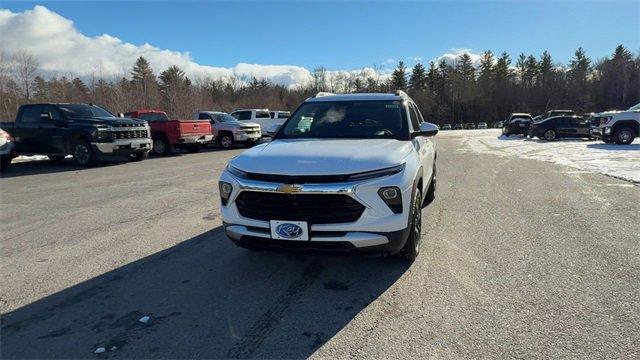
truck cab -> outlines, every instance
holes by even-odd
[[[211,130],[211,126],[208,121],[200,120],[171,120],[164,111],[156,110],[135,110],[126,113],[125,116],[133,118],[147,121],[151,129],[151,134],[153,141],[153,150],[156,155],[167,155],[173,152],[174,149],[181,148],[191,152],[196,152],[200,151],[202,145],[209,143],[213,140],[214,136]]]

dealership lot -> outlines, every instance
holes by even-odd
[[[514,156],[461,150],[459,137],[439,135],[438,198],[423,212],[423,252],[413,265],[394,259],[251,252],[235,247],[224,235],[220,226],[216,180],[228,160],[242,151],[208,151],[84,169],[71,164],[53,165],[45,161],[14,164],[10,173],[0,180],[2,249],[2,358],[62,358],[187,358],[398,357],[592,357],[637,358],[640,338],[640,246],[640,188],[630,182],[551,163]],[[103,355],[92,354],[97,347],[106,347]],[[145,325],[137,320],[146,314],[151,318]]]

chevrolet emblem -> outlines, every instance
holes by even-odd
[[[301,191],[302,187],[302,185],[290,184],[280,184],[277,189],[278,191],[283,193],[290,194],[296,193]]]

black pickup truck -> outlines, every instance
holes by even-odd
[[[15,150],[18,155],[33,155],[37,154],[46,155],[54,162],[62,161],[66,155],[72,155],[77,163],[82,166],[89,166],[97,164],[103,157],[118,156],[126,156],[133,160],[139,161],[146,159],[148,154],[152,147],[149,127],[147,121],[117,117],[108,111],[92,104],[60,104],[47,103],[22,105],[19,109],[15,122],[0,122],[0,128],[7,132],[13,137],[15,144]]]

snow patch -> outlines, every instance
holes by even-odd
[[[584,171],[603,174],[640,184],[640,138],[636,139],[632,144],[626,145],[606,144],[600,141],[592,141],[581,139],[565,139],[549,142],[531,138],[524,139],[519,135],[513,135],[509,137],[501,136],[501,129],[489,129],[485,130],[463,130],[443,131],[439,132],[438,137],[457,139],[461,146],[460,151],[479,153],[487,153],[502,156],[517,156],[523,158],[550,162],[571,167]]]

